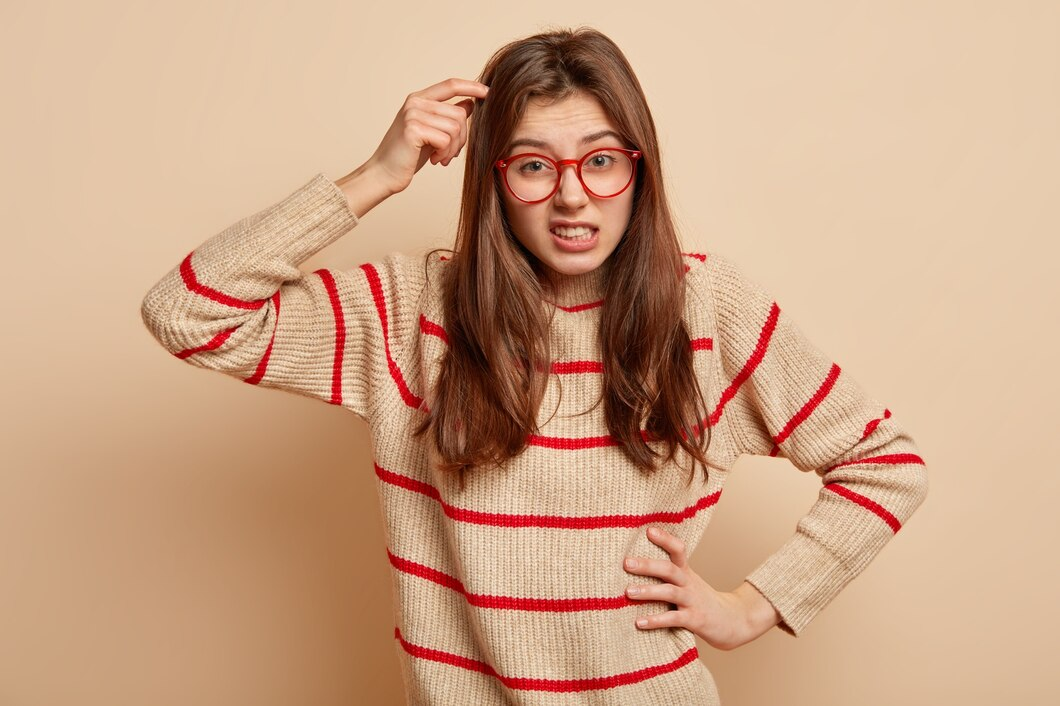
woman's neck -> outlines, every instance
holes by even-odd
[[[610,265],[610,257],[600,266],[587,272],[575,274],[566,274],[551,270],[547,271],[547,278],[542,277],[543,294],[545,299],[559,306],[570,306],[595,302],[603,298],[607,275]]]

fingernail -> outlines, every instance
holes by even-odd
[[[638,587],[629,587],[627,591],[629,595],[636,595],[640,593],[641,589]]]
[[[646,618],[641,618],[636,621],[637,626],[642,627],[646,627],[647,623],[648,622]]]
[[[637,560],[631,558],[626,560],[626,565],[630,568],[636,568],[637,564]]]

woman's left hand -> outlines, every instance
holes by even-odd
[[[667,627],[685,627],[716,648],[729,651],[757,637],[749,619],[747,603],[734,593],[717,591],[696,574],[688,565],[684,543],[681,539],[657,527],[649,527],[647,537],[668,552],[670,560],[639,557],[626,557],[625,568],[631,573],[657,577],[665,582],[661,584],[638,584],[628,586],[626,594],[631,600],[650,600],[668,602],[675,610],[639,618],[637,628],[652,629]]]

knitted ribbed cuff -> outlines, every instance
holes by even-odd
[[[802,533],[796,533],[777,551],[745,578],[762,593],[776,609],[782,618],[777,627],[797,638],[815,616],[832,600],[853,577],[852,573],[847,569],[821,544]]]
[[[319,173],[280,202],[272,206],[265,214],[266,224],[261,224],[270,232],[276,233],[276,243],[282,246],[277,252],[271,253],[287,262],[301,263],[356,226],[359,220],[349,207],[348,199],[339,187],[322,173]]]

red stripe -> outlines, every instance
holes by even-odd
[[[389,345],[386,299],[378,272],[370,262],[360,265],[368,280],[382,328],[384,344],[384,348],[390,374],[396,384],[403,399],[408,406],[425,412],[429,412],[421,397],[411,392],[407,385],[401,370],[392,357]]]
[[[718,405],[708,419],[708,425],[713,426],[720,418],[726,403],[736,395],[740,387],[753,373],[764,357],[769,345],[779,317],[780,309],[776,302],[773,302],[768,316],[761,329],[758,341],[754,350],[739,372],[721,395]]]
[[[654,522],[678,524],[693,517],[702,510],[716,505],[720,498],[721,489],[699,499],[693,504],[678,511],[660,511],[638,514],[623,514],[588,516],[570,516],[484,512],[454,506],[442,500],[439,492],[433,485],[388,470],[375,463],[375,473],[381,481],[427,496],[440,504],[446,516],[454,520],[466,523],[508,528],[527,527],[555,528],[574,530],[586,530],[608,528],[636,528]]]
[[[707,255],[702,253],[681,253],[682,255],[698,259],[703,262],[706,262]]]
[[[388,547],[387,554],[391,564],[404,573],[426,579],[462,594],[471,605],[484,608],[520,610],[538,612],[570,612],[611,610],[624,608],[640,603],[623,595],[615,597],[599,597],[551,599],[503,596],[469,593],[460,580],[438,570],[393,554]]]
[[[882,418],[874,419],[867,423],[862,436],[862,440],[868,437],[877,427],[882,420],[889,418],[891,414],[890,410],[885,408]]]
[[[198,352],[216,349],[222,345],[228,337],[238,329],[238,327],[234,327],[220,332],[206,343],[197,347],[185,349],[174,353],[176,357],[183,359]]]
[[[698,439],[703,429],[711,425],[711,416],[709,413],[708,416],[702,420],[699,421],[693,428],[693,433],[696,439]],[[687,435],[684,429],[682,429],[681,434],[682,438],[687,439]]]
[[[430,660],[486,674],[496,678],[509,688],[516,689],[565,693],[604,689],[636,683],[674,671],[698,658],[698,652],[695,646],[688,649],[681,656],[670,662],[633,671],[602,677],[575,679],[557,679],[514,677],[501,675],[491,666],[485,662],[447,652],[410,643],[402,636],[399,628],[395,626],[395,637],[407,653],[414,657]]]
[[[342,405],[342,379],[346,332],[343,309],[334,278],[331,272],[326,269],[319,269],[313,273],[320,276],[330,300],[335,324],[335,339],[333,361],[331,404]]]
[[[603,373],[603,366],[601,362],[595,361],[569,361],[565,362],[552,362],[551,371],[555,374],[599,373]]]
[[[186,287],[190,291],[222,304],[233,307],[253,310],[260,309],[267,299],[248,301],[232,297],[200,283],[195,275],[192,264],[193,250],[185,257],[180,266],[180,273]]]
[[[919,455],[911,453],[895,453],[846,461],[838,463],[828,468],[824,472],[826,473],[843,466],[864,464],[868,463],[877,464],[915,464],[924,465],[925,463]]]
[[[885,521],[891,528],[894,533],[897,533],[901,527],[900,523],[894,515],[874,501],[837,483],[825,484],[824,488],[840,495],[873,512]]]
[[[555,437],[531,434],[527,436],[527,445],[563,450],[577,450],[611,446],[619,444],[610,435],[587,437]]]
[[[587,437],[559,437],[529,434],[527,438],[527,445],[538,446],[562,450],[577,450],[618,445],[617,441],[610,435]],[[647,443],[656,442],[660,440],[655,438],[645,429],[640,430],[642,439]]]
[[[280,289],[273,295],[274,327],[270,341],[253,375],[245,379],[244,382],[255,385],[259,383],[266,373],[268,363],[275,340],[280,310]]]
[[[695,338],[690,341],[693,350],[713,350],[713,343],[712,338],[708,337],[703,338]]]
[[[795,428],[809,417],[830,392],[841,371],[840,367],[834,361],[825,379],[813,395],[786,424],[784,428],[773,438],[774,446],[768,455],[776,456],[779,451],[779,445],[788,438]]]
[[[442,326],[427,319],[424,314],[420,313],[420,328],[422,333],[429,335],[435,335],[447,344],[449,343],[448,335]]]
[[[597,301],[567,306],[555,304],[556,307],[564,311],[573,313],[596,308],[604,304],[604,299],[597,300]]]

